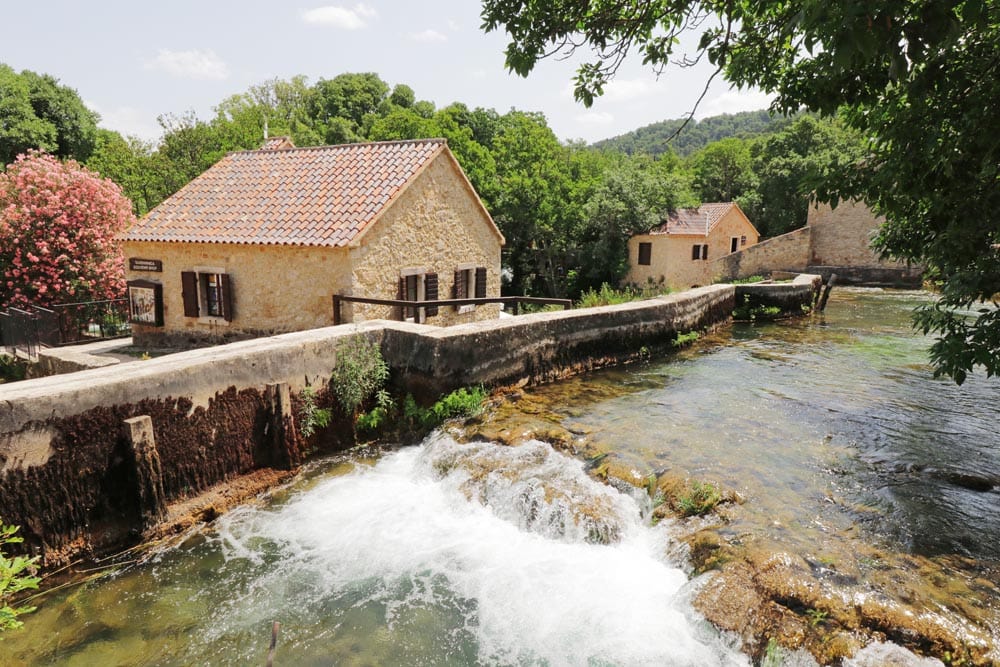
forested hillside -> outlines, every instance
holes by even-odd
[[[594,143],[596,148],[620,151],[630,155],[639,154],[659,155],[672,149],[677,155],[685,157],[716,141],[733,137],[747,139],[758,135],[777,132],[786,127],[794,119],[783,116],[772,116],[766,109],[732,114],[725,114],[689,122],[680,134],[673,136],[684,123],[684,119],[666,120],[651,124],[622,135]]]
[[[62,151],[64,131],[44,124],[45,102],[56,93],[67,109],[85,109],[75,91],[46,76],[0,68],[0,99],[22,100],[17,106],[0,107],[0,144],[18,152],[34,147],[83,162],[88,168],[117,183],[131,201],[136,215],[143,215],[229,152],[261,147],[266,126],[271,136],[290,135],[297,146],[436,137],[444,137],[507,240],[503,258],[506,277],[504,293],[574,297],[605,282],[617,286],[627,270],[627,238],[657,225],[670,210],[715,201],[737,201],[764,236],[779,234],[805,224],[808,194],[860,153],[861,141],[836,122],[806,117],[772,120],[764,111],[708,119],[685,128],[686,156],[669,151],[639,150],[606,142],[599,147],[560,142],[541,113],[513,110],[504,113],[454,102],[441,108],[422,99],[406,84],[390,85],[374,73],[346,73],[312,83],[302,76],[267,81],[220,101],[210,119],[199,118],[192,112],[159,116],[163,136],[155,143],[101,129],[94,132],[84,150]]]

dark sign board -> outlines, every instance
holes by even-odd
[[[162,261],[157,259],[129,258],[129,269],[135,271],[162,272]]]

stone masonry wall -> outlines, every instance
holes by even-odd
[[[732,279],[758,275],[766,275],[774,271],[804,272],[808,264],[810,253],[810,232],[807,227],[780,236],[771,238],[745,249],[718,259],[712,264],[716,274],[726,279]]]

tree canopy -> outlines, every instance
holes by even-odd
[[[60,85],[54,77],[25,70],[19,74],[7,65],[0,64],[0,164],[5,165],[13,161],[16,156],[30,149],[40,149],[60,157],[86,160],[93,151],[97,137],[97,114],[88,110],[74,89]]]
[[[833,177],[813,184],[819,197],[835,205],[845,197],[861,198],[886,218],[875,247],[890,256],[929,266],[942,280],[942,299],[916,313],[918,326],[939,336],[930,349],[935,370],[961,383],[972,368],[981,367],[990,375],[1000,373],[1000,316],[994,296],[1000,291],[1000,228],[996,213],[1000,198],[1000,135],[993,130],[1000,119],[1000,61],[995,52],[1000,39],[1000,3],[996,0],[783,0],[776,2],[668,0],[628,0],[621,2],[540,3],[527,0],[482,0],[484,30],[506,29],[510,39],[505,55],[509,69],[526,76],[542,57],[588,49],[592,57],[577,69],[575,97],[589,106],[631,52],[659,71],[675,60],[679,34],[689,30],[701,33],[697,51],[682,58],[688,63],[705,58],[734,85],[758,87],[776,96],[771,110],[787,113],[805,109],[827,115],[843,113],[847,123],[868,138],[865,155]]]

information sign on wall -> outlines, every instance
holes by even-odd
[[[129,258],[129,269],[135,271],[162,272],[162,261],[157,259]]]
[[[127,282],[130,318],[130,323],[154,326],[163,326],[163,310],[162,285],[149,281],[138,280]]]

